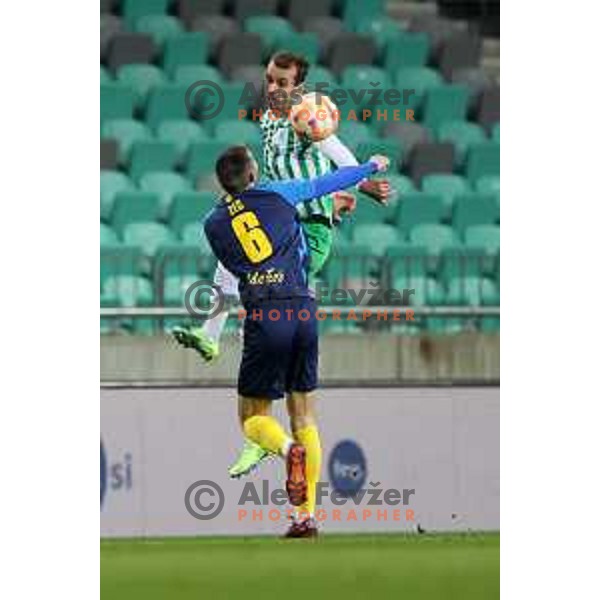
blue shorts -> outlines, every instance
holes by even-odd
[[[318,332],[316,316],[316,301],[311,298],[269,300],[246,307],[247,315],[244,322],[244,345],[238,380],[238,392],[241,396],[274,400],[279,399],[289,392],[309,392],[316,389],[318,376]]]

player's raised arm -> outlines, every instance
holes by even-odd
[[[289,203],[294,205],[304,201],[323,196],[352,186],[371,174],[386,170],[389,164],[388,158],[377,154],[367,162],[361,165],[353,167],[343,167],[331,173],[312,179],[298,179],[286,181],[270,182],[265,186],[284,197]]]

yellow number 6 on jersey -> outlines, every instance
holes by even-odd
[[[264,260],[273,254],[273,249],[271,243],[264,230],[261,228],[259,220],[254,212],[243,212],[232,219],[231,223],[235,234],[241,244],[248,259],[253,263],[258,263]]]

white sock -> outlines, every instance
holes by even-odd
[[[210,319],[206,321],[203,327],[204,332],[214,341],[218,343],[222,334],[224,328],[228,318],[229,312],[230,311],[224,310],[218,314]]]
[[[286,459],[289,452],[290,447],[293,445],[294,441],[290,438],[288,438],[284,445],[282,449],[283,457]]]

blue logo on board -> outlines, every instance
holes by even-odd
[[[339,493],[347,497],[352,497],[362,488],[366,480],[367,474],[367,465],[365,455],[360,446],[355,442],[351,440],[344,440],[337,443],[330,455],[329,464],[329,478],[334,489]]]
[[[132,471],[132,457],[129,452],[125,452],[121,460],[109,463],[106,450],[101,438],[100,443],[100,505],[102,509],[109,489],[114,491],[123,490],[128,491],[132,489],[133,482]]]

